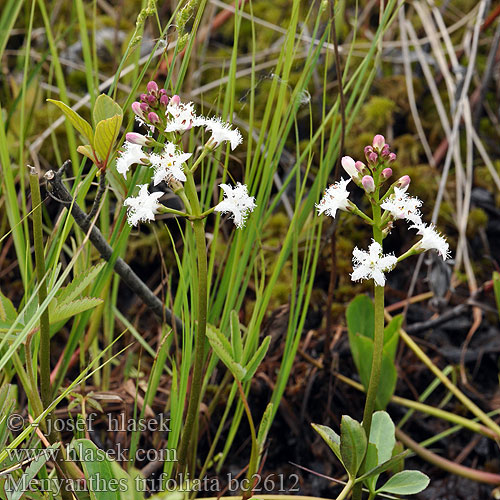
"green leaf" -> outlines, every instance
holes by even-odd
[[[93,112],[93,120],[95,125],[102,121],[113,117],[116,115],[123,117],[123,110],[112,98],[105,94],[102,94],[97,97],[94,107]]]
[[[255,373],[265,356],[267,352],[271,339],[271,335],[265,337],[261,345],[247,364],[245,368],[247,373],[243,378],[242,381],[247,381],[251,379]]]
[[[241,330],[238,318],[237,312],[234,310],[232,310],[230,315],[231,331],[231,338],[232,350],[235,361],[241,362],[242,358],[242,345]]]
[[[340,437],[337,433],[327,426],[311,423],[313,429],[318,433],[331,449],[340,461],[343,462],[342,457],[340,451]]]
[[[0,320],[11,323],[17,318],[17,312],[10,299],[8,298],[0,291]]]
[[[83,298],[61,304],[58,303],[57,299],[53,299],[49,307],[49,311],[50,323],[52,324],[69,319],[71,317],[93,308],[98,307],[103,302],[101,298],[84,297]]]
[[[363,359],[359,352],[359,346],[356,340],[359,337],[366,337],[370,339],[374,338],[374,307],[372,301],[365,295],[359,295],[350,303],[346,311],[346,318],[347,322],[349,343],[353,359],[358,372],[361,374],[361,367],[363,363]]]
[[[80,134],[84,136],[91,145],[95,144],[94,143],[94,134],[91,125],[75,111],[61,101],[49,99],[46,100],[56,105],[65,115]]]
[[[392,494],[405,495],[415,494],[421,492],[428,486],[430,479],[422,472],[414,470],[407,470],[398,473],[391,477],[382,487],[377,490],[377,493],[383,492]]]
[[[88,158],[94,163],[96,162],[96,157],[92,148],[90,145],[81,145],[77,147],[77,151]]]
[[[394,363],[389,355],[384,350],[382,360],[380,380],[377,393],[376,402],[377,409],[384,409],[387,405],[394,392],[397,381],[397,372]],[[360,365],[359,375],[366,390],[368,387],[370,377],[373,354],[373,342],[371,339],[357,335],[355,339],[360,357],[363,361]]]
[[[341,419],[340,451],[343,465],[351,478],[355,477],[363,461],[367,447],[367,439],[363,428],[360,423],[345,414]]]
[[[378,411],[373,414],[368,447],[367,454],[364,465],[364,470],[369,471],[374,469],[383,463],[391,459],[395,443],[395,427],[389,415],[384,411]],[[371,492],[375,491],[379,474],[373,473],[365,482],[368,488]]]
[[[395,425],[386,411],[378,411],[373,414],[369,442],[374,444],[378,451],[378,462],[374,465],[378,465],[391,459],[394,447],[396,442],[395,437]]]
[[[95,279],[106,263],[104,261],[92,267],[75,277],[73,279],[70,284],[65,287],[60,288],[55,297],[61,305],[66,302],[69,302],[78,297],[84,292],[88,285],[90,285]]]
[[[119,133],[122,121],[122,115],[114,115],[113,117],[102,120],[97,124],[95,133],[94,146],[99,158],[105,166],[108,162],[110,153],[117,138]]]
[[[401,314],[392,318],[389,324],[385,327],[384,332],[384,350],[390,357],[394,361],[398,343],[399,337],[399,331],[401,327],[403,321],[403,317]]]
[[[259,426],[257,438],[257,442],[260,448],[262,449],[265,443],[270,427],[272,423],[272,415],[273,405],[272,403],[268,403]]]
[[[74,441],[74,446],[82,464],[88,484],[90,495],[93,500],[120,500],[118,479],[113,473],[111,462],[104,451],[97,448],[93,442],[87,439],[79,439]]]
[[[6,444],[10,433],[8,416],[10,416],[15,404],[17,403],[17,391],[16,386],[9,384],[5,384],[0,389],[0,415],[3,415],[0,418],[0,449],[4,449],[5,445]]]
[[[210,344],[217,355],[230,371],[237,380],[242,381],[246,374],[246,370],[232,358],[231,349],[229,342],[222,332],[212,325],[207,324],[206,334]]]

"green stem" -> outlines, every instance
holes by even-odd
[[[42,226],[42,212],[41,199],[38,175],[33,168],[30,173],[30,184],[33,212],[33,230],[36,270],[37,280],[39,284],[38,299],[40,305],[44,302],[47,296],[47,290],[45,280],[45,265]],[[40,375],[41,397],[45,409],[50,405],[52,398],[52,394],[50,378],[50,325],[48,308],[45,308],[40,317]]]
[[[253,484],[252,480],[257,471],[258,461],[258,455],[259,445],[258,445],[255,427],[249,406],[242,386],[239,380],[235,379],[238,386],[240,396],[246,412],[251,434],[251,452],[247,475],[248,480],[250,485],[249,489],[242,491],[242,500],[246,500],[252,497],[254,484]]]
[[[339,495],[336,499],[337,500],[343,500],[347,497],[354,485],[354,481],[350,478],[345,485],[343,489]]]
[[[198,289],[197,322],[194,351],[194,365],[187,414],[179,449],[178,462],[178,472],[183,472],[186,466],[186,460],[189,445],[193,438],[194,424],[198,414],[199,410],[203,379],[204,350],[206,334],[207,304],[207,259],[206,240],[203,220],[197,219],[192,222],[195,238],[197,254],[198,272]],[[197,216],[201,215],[201,209],[192,173],[188,171],[185,187],[185,191],[193,211],[192,215]]]

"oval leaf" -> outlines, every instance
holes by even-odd
[[[232,358],[231,347],[226,337],[216,328],[211,325],[207,325],[206,335],[211,346],[217,355],[230,371],[237,380],[242,381],[246,374],[245,368],[243,367]]]
[[[97,124],[94,141],[95,143],[95,149],[101,161],[105,165],[107,164],[110,152],[118,136],[122,121],[122,115],[115,115],[112,117],[101,121]]]
[[[91,125],[76,112],[71,108],[62,102],[57,100],[47,99],[47,101],[52,103],[56,105],[64,114],[70,121],[73,126],[86,138],[91,145],[93,145],[94,137],[93,131]]]
[[[337,433],[327,426],[315,424],[311,424],[313,428],[322,438],[328,445],[340,461],[342,462],[342,459],[340,451],[340,437]]]
[[[105,94],[100,94],[96,100],[93,111],[93,116],[94,124],[97,125],[100,121],[108,119],[113,117],[116,115],[123,116],[123,110],[112,98]]]
[[[374,467],[383,463],[391,459],[396,440],[395,439],[395,426],[387,412],[383,411],[378,411],[373,414],[369,442],[374,444],[377,448],[378,460]]]
[[[431,480],[422,472],[414,470],[406,470],[408,471],[403,471],[396,474],[387,481],[382,487],[377,490],[378,493],[382,492],[403,495],[414,494],[424,490],[428,485]]]
[[[360,423],[345,414],[341,421],[340,450],[342,461],[346,470],[351,478],[355,477],[363,461],[367,447],[367,439],[363,428]]]

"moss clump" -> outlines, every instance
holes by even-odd
[[[396,108],[396,103],[392,100],[386,97],[380,96],[372,96],[369,100],[363,107],[362,111],[363,121],[363,126],[365,129],[372,130],[379,132],[384,130],[393,123],[394,115]]]
[[[468,238],[473,238],[477,234],[479,230],[486,228],[488,221],[488,216],[485,211],[480,208],[476,207],[471,209],[468,216],[468,222],[467,229],[466,233]]]

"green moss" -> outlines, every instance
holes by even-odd
[[[471,209],[468,216],[467,235],[468,238],[471,238],[475,236],[479,230],[483,229],[486,227],[488,220],[488,216],[485,211],[480,208],[476,207]]]
[[[384,130],[393,123],[393,116],[396,109],[396,103],[391,99],[381,96],[372,96],[362,108],[363,124],[364,128],[374,131],[377,133]]]

